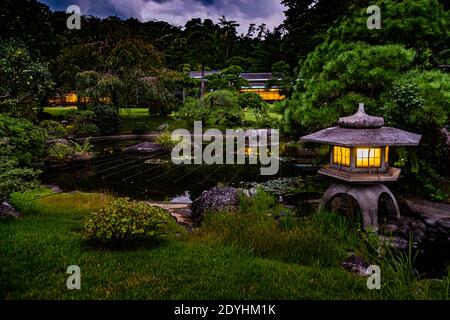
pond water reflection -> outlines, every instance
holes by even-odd
[[[202,191],[218,185],[225,185],[238,186],[244,182],[260,182],[281,177],[290,177],[304,174],[306,168],[287,161],[281,161],[278,175],[270,176],[261,176],[260,171],[260,165],[205,165],[177,165],[173,164],[168,154],[159,151],[152,153],[127,153],[123,150],[140,141],[119,141],[113,142],[96,143],[95,148],[98,155],[94,160],[88,163],[72,164],[62,167],[47,169],[43,178],[44,182],[58,185],[65,190],[106,191],[122,196],[128,196],[135,199],[158,200],[189,203],[191,199],[196,198]]]

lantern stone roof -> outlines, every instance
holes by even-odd
[[[360,103],[358,110],[354,115],[346,117],[339,118],[338,124],[340,127],[347,128],[363,129],[366,128],[381,128],[384,124],[384,119],[381,117],[370,116],[365,112],[363,103]]]
[[[414,146],[418,145],[421,138],[421,135],[391,127],[384,127],[384,118],[370,116],[365,113],[363,104],[360,104],[357,113],[352,116],[340,118],[338,122],[338,126],[332,127],[301,137],[301,140],[306,141],[342,146],[384,146],[388,145],[393,146]]]

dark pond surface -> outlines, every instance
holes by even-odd
[[[143,141],[128,141],[96,143],[95,148],[97,154],[96,158],[87,163],[70,164],[66,166],[47,169],[43,181],[50,184],[57,184],[66,191],[74,190],[93,191],[107,191],[122,196],[127,196],[135,199],[148,200],[170,200],[174,202],[188,202],[198,196],[202,191],[218,185],[242,186],[249,182],[260,182],[281,177],[289,177],[307,174],[309,167],[303,167],[291,162],[281,162],[278,174],[273,176],[260,176],[260,165],[176,165],[171,162],[170,155],[162,152],[150,153],[128,153],[123,150],[128,147]]]

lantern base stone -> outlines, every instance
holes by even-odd
[[[362,213],[364,229],[367,231],[378,231],[378,222],[379,210],[380,196],[386,194],[392,201],[394,207],[396,219],[400,218],[400,213],[398,204],[396,199],[392,192],[387,187],[381,183],[376,184],[360,185],[338,182],[331,185],[324,194],[319,205],[319,210],[325,210],[329,204],[336,196],[347,195],[353,198],[358,204]]]

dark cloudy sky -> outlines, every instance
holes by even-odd
[[[270,29],[282,23],[284,16],[283,11],[284,7],[280,3],[281,0],[58,0],[39,0],[49,6],[54,10],[65,10],[69,5],[74,4],[79,5],[83,14],[105,17],[112,15],[116,15],[123,18],[134,17],[142,21],[155,20],[160,20],[169,22],[176,25],[183,25],[188,20],[192,18],[209,18],[216,22],[218,17],[224,15],[229,19],[237,20],[240,25],[239,32],[246,32],[250,23],[255,23],[258,25],[262,23],[266,23]]]

